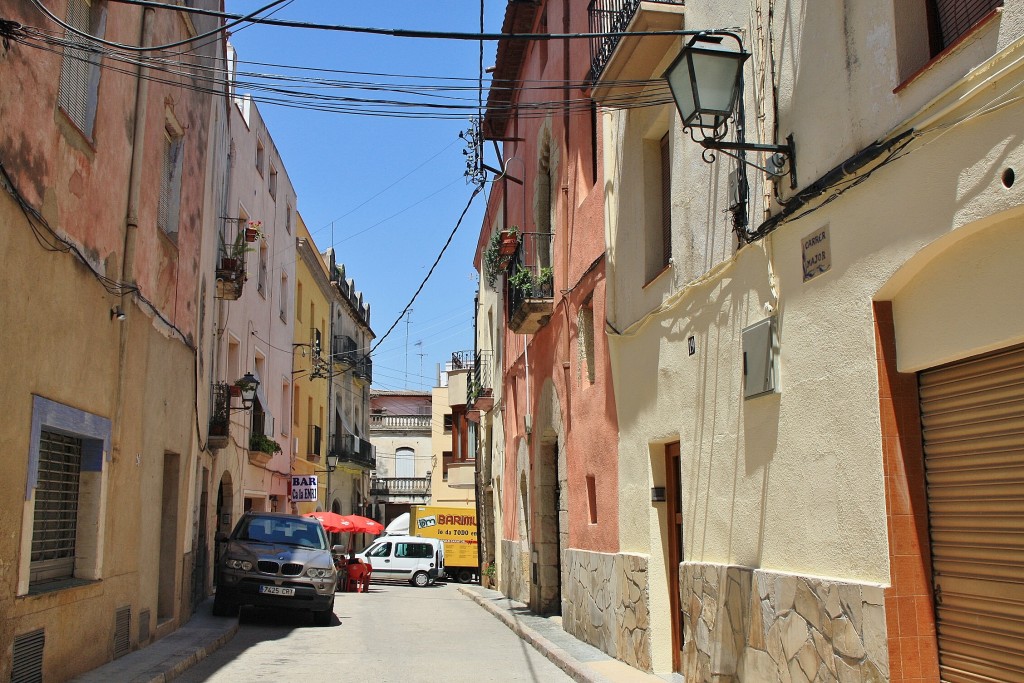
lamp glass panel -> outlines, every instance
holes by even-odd
[[[678,58],[665,75],[683,121],[688,124],[695,113],[696,109],[693,92],[693,84],[690,73],[689,64],[685,56]]]
[[[699,107],[702,112],[714,112],[728,115],[732,111],[736,98],[739,71],[746,55],[742,53],[710,50],[692,53],[693,67],[698,89]]]

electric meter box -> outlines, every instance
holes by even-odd
[[[745,399],[779,392],[779,347],[776,317],[773,316],[753,324],[744,329],[742,333],[743,375],[744,379],[743,388]]]

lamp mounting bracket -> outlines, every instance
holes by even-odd
[[[787,137],[787,144],[783,145],[765,144],[738,142],[729,142],[707,137],[698,141],[701,146],[708,150],[720,151],[744,163],[774,176],[783,175],[779,172],[752,163],[731,152],[747,151],[758,152],[768,152],[780,155],[784,158],[776,166],[788,165],[791,189],[795,189],[797,185],[794,139],[792,134]]]

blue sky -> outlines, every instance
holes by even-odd
[[[468,119],[441,120],[328,113],[264,103],[258,105],[295,187],[300,211],[320,250],[335,246],[339,259],[371,305],[372,326],[379,339],[388,330],[419,286],[469,200],[473,188],[465,182],[465,144],[457,135],[468,126]],[[436,367],[454,352],[473,348],[473,303],[477,285],[472,260],[487,195],[479,194],[452,243],[411,310],[374,354],[374,387],[385,389],[428,389],[436,384]],[[231,33],[240,60],[347,71],[452,78],[477,78],[479,62],[479,42],[405,38],[254,25]],[[439,3],[386,0],[360,3],[295,0],[272,15],[276,18],[336,25],[433,31],[478,32],[480,3],[461,0]],[[486,0],[485,32],[500,32],[505,0]],[[266,4],[267,0],[226,2],[227,12],[247,14]],[[362,79],[394,82],[394,78],[327,74],[329,78]],[[485,67],[494,64],[495,43],[485,43]],[[276,72],[274,67],[242,64],[240,70]],[[394,93],[380,93],[381,98],[399,99]],[[462,96],[476,98],[474,91]]]

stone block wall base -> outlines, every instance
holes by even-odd
[[[683,672],[689,681],[775,680],[796,683],[825,680],[842,681],[886,681],[890,679],[882,586],[841,582],[812,577],[756,570],[744,567],[683,562],[680,571],[684,627]]]
[[[562,587],[564,596],[562,620],[564,629],[575,637],[636,668],[646,671],[652,671],[649,602],[648,562],[647,556],[631,554],[609,554],[567,548],[562,559],[567,584]]]
[[[528,604],[530,597],[530,559],[528,550],[520,542],[502,539],[502,566],[498,568],[498,573],[501,578],[500,589],[505,596],[513,600]]]

